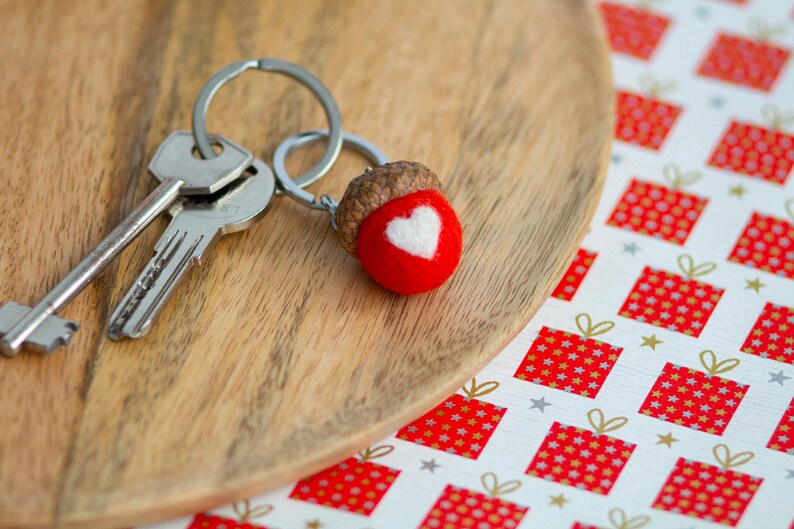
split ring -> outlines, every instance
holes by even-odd
[[[336,160],[342,148],[343,138],[341,115],[339,109],[328,88],[315,76],[300,66],[289,62],[271,58],[262,58],[257,60],[244,60],[227,65],[214,74],[202,87],[194,105],[192,119],[192,130],[196,146],[203,158],[208,159],[216,156],[206,129],[206,118],[210,102],[221,86],[248,70],[252,69],[283,74],[303,84],[319,99],[328,121],[329,130],[324,133],[328,140],[324,154],[317,164],[290,182],[297,190],[316,181],[328,172]]]
[[[288,155],[296,149],[307,144],[322,140],[331,136],[328,130],[310,130],[293,135],[284,140],[276,149],[273,159],[273,172],[284,193],[298,202],[313,209],[329,210],[333,215],[336,203],[329,197],[323,196],[319,199],[313,194],[301,189],[298,179],[292,179],[286,169],[285,162]],[[374,144],[362,137],[350,133],[344,132],[342,137],[344,146],[360,153],[376,166],[389,162],[387,156]]]

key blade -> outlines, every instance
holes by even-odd
[[[30,349],[40,353],[49,354],[59,347],[69,344],[74,333],[80,328],[78,323],[50,314],[43,322],[23,343],[22,347]],[[32,309],[14,302],[7,302],[0,309],[0,335],[4,335]],[[4,352],[8,356],[15,356],[16,350],[11,355]]]
[[[203,232],[197,234],[195,230],[187,230],[176,227],[172,224],[157,244],[154,255],[112,314],[109,323],[108,334],[111,339],[118,340],[125,338],[139,338],[147,333],[189,271],[200,259],[203,254],[215,239],[215,233]]]

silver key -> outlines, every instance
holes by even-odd
[[[173,206],[169,211],[172,221],[156,245],[153,257],[114,311],[110,319],[108,334],[111,339],[139,338],[148,332],[180,284],[195,265],[199,265],[204,255],[221,236],[246,229],[260,219],[268,209],[275,190],[275,181],[272,171],[262,162],[254,158],[252,166],[254,174],[237,180],[220,192],[208,197],[186,198]]]
[[[194,157],[192,153],[194,146],[192,135],[189,131],[177,131],[168,136],[159,147],[149,166],[149,171],[162,183],[86,257],[34,307],[21,314],[20,305],[14,304],[0,312],[0,327],[6,330],[0,340],[0,352],[7,356],[15,356],[22,347],[29,346],[40,351],[51,352],[59,346],[67,344],[76,330],[76,324],[58,318],[45,325],[48,320],[72,299],[156,217],[174,203],[179,196],[214,193],[239,177],[251,163],[252,155],[241,147],[222,137],[214,137],[223,150],[216,158],[205,160]]]

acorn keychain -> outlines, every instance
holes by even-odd
[[[338,203],[326,194],[318,198],[299,187],[286,171],[285,160],[289,153],[300,146],[328,138],[328,130],[313,130],[294,135],[281,142],[274,155],[273,169],[278,183],[285,194],[307,207],[328,211],[340,245],[351,255],[358,258],[367,273],[381,286],[396,293],[406,295],[422,293],[438,288],[453,274],[459,263],[462,249],[462,229],[456,213],[445,197],[441,182],[434,172],[421,163],[409,161],[387,162],[387,157],[368,140],[349,133],[343,133],[343,145],[359,152],[376,165],[353,179]]]

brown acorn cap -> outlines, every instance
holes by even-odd
[[[435,190],[443,194],[443,186],[435,173],[421,163],[408,161],[396,161],[377,166],[354,178],[349,184],[337,208],[336,217],[338,238],[341,246],[351,255],[357,257],[357,242],[360,225],[368,215],[387,202],[420,190]]]

